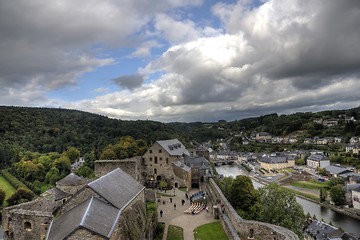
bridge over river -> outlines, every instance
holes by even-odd
[[[220,159],[222,160],[214,160],[214,164],[216,167],[224,165],[230,165],[234,164],[235,160],[224,160]]]

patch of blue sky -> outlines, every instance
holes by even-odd
[[[46,97],[58,99],[63,99],[66,101],[75,101],[92,98],[101,95],[108,93],[114,92],[120,90],[118,85],[113,83],[112,79],[122,76],[127,75],[135,75],[138,71],[139,67],[144,67],[147,63],[138,58],[130,57],[131,50],[129,49],[124,55],[124,50],[120,51],[114,51],[109,57],[114,58],[116,62],[113,64],[96,68],[89,72],[85,72],[82,76],[77,79],[76,84],[72,86],[68,86],[48,92]]]

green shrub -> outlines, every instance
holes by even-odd
[[[14,176],[5,169],[1,170],[0,171],[1,175],[16,189],[20,189],[21,188],[26,190],[32,193],[32,192],[27,186]]]

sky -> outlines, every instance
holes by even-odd
[[[164,122],[209,122],[221,120],[229,121],[273,113],[286,114],[297,112],[314,112],[333,109],[346,109],[360,106],[360,0],[241,0],[237,1],[193,0],[30,0],[0,0],[0,105],[75,109],[125,120],[152,120]]]

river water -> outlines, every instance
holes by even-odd
[[[358,237],[360,237],[360,220],[352,218],[346,215],[339,213],[315,203],[298,197],[296,199],[298,203],[302,206],[305,214],[310,213],[311,216],[315,215],[318,220],[322,220],[328,223],[332,223],[333,226],[340,227],[345,231],[353,234]],[[244,174],[243,170],[236,165],[224,165],[222,166],[216,167],[217,172],[225,176],[230,176],[235,177],[238,175],[242,175]],[[260,183],[253,180],[254,187],[257,188],[264,186]]]

